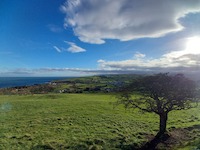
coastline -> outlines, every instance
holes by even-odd
[[[22,87],[36,85],[44,84],[49,83],[56,80],[60,80],[72,78],[73,77],[0,77],[0,88],[9,88]]]

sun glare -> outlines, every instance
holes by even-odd
[[[200,37],[196,36],[195,37],[191,37],[187,39],[186,45],[186,49],[185,49],[188,53],[193,54],[200,54]]]

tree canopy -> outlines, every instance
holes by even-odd
[[[162,134],[166,131],[166,126],[168,113],[173,110],[189,109],[195,106],[195,102],[197,102],[196,93],[196,86],[195,82],[187,78],[182,74],[170,75],[167,73],[161,73],[156,75],[146,76],[136,80],[129,85],[125,87],[120,89],[119,93],[120,93],[117,97],[118,99],[117,104],[123,104],[127,108],[137,108],[143,111],[148,112],[152,112],[158,114],[160,117],[160,128],[159,133]],[[138,96],[134,95],[133,97],[133,92],[139,92]]]

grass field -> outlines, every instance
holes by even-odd
[[[102,94],[47,94],[49,95],[5,96],[0,96],[0,149],[6,150],[9,149],[15,150],[28,149],[36,150],[45,149],[54,149],[58,150],[63,149],[92,149],[96,150],[103,149],[125,149],[136,148],[150,139],[158,130],[158,116],[147,113],[142,113],[137,110],[126,110],[121,106],[114,108],[111,102],[115,101],[114,96]],[[200,137],[200,107],[197,108],[183,111],[174,111],[169,114],[168,129],[173,137],[171,143],[160,147],[165,147],[169,149],[196,149],[200,148],[200,142],[197,137]]]

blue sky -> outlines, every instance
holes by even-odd
[[[14,0],[10,1],[6,0],[0,0],[0,76],[80,76],[98,74],[125,73],[174,72],[187,72],[198,74],[200,71],[200,7],[200,0],[175,0],[171,1],[159,0],[100,0]]]

